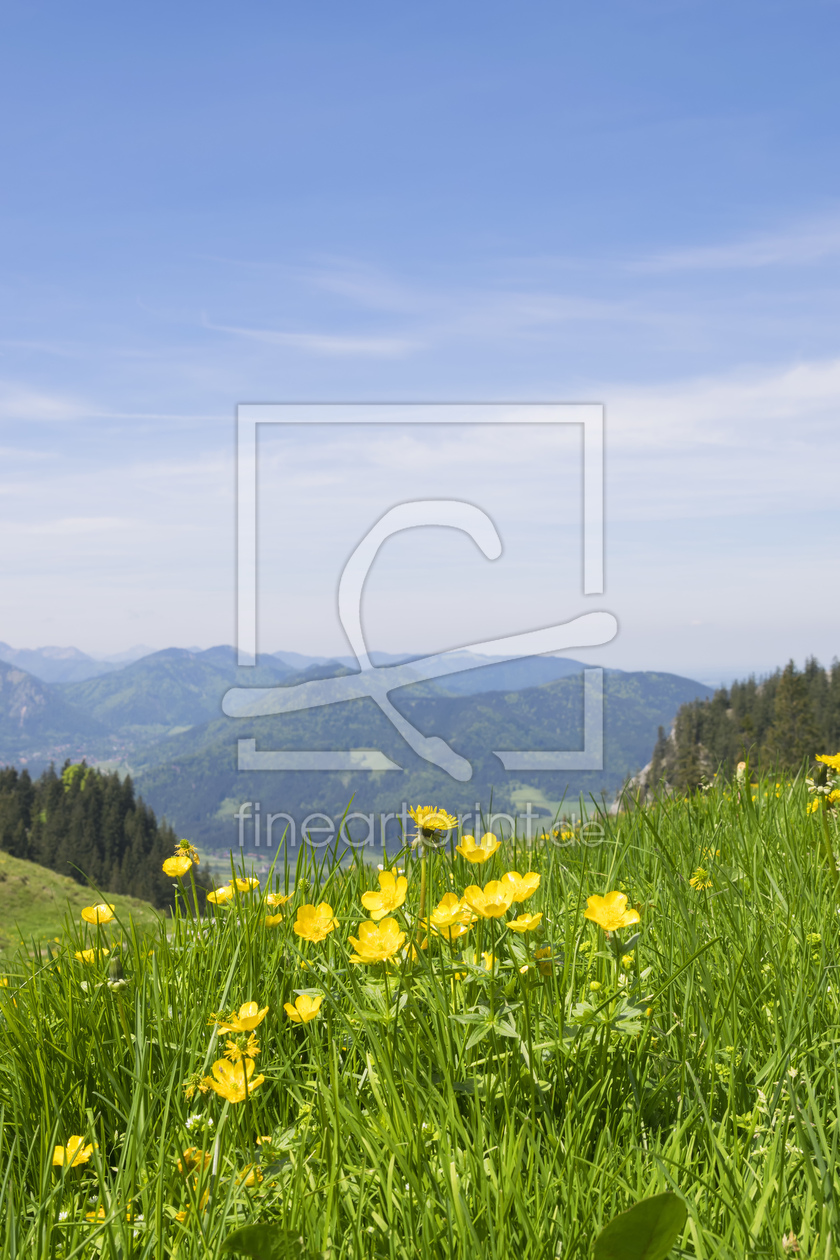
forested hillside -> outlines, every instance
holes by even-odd
[[[761,681],[752,678],[717,691],[711,699],[694,701],[681,705],[669,736],[662,728],[645,779],[650,786],[664,782],[678,790],[691,790],[719,770],[731,775],[739,761],[749,758],[751,765],[768,770],[795,771],[816,753],[837,751],[840,746],[840,662],[835,660],[828,670],[811,658],[800,671],[793,662]]]
[[[89,881],[101,891],[135,896],[161,908],[173,904],[172,880],[161,872],[162,861],[173,854],[177,838],[169,825],[158,823],[153,812],[135,795],[131,778],[120,779],[116,773],[104,774],[83,764],[66,764],[60,776],[52,767],[33,781],[28,772],[9,768],[0,771],[0,848],[15,857],[35,862],[85,885]]]
[[[648,759],[659,725],[670,725],[681,703],[712,694],[704,685],[670,674],[604,671],[604,762],[601,770],[506,772],[495,750],[580,749],[583,745],[583,664],[570,658],[538,657],[465,669],[477,659],[464,654],[465,673],[396,689],[392,702],[421,733],[444,738],[473,767],[470,781],[458,783],[416,754],[370,698],[330,704],[269,718],[233,719],[222,713],[222,698],[230,687],[288,687],[349,672],[341,661],[314,661],[298,672],[278,658],[262,658],[255,668],[238,668],[235,649],[223,646],[199,652],[170,648],[108,673],[76,683],[48,684],[0,662],[0,760],[34,776],[53,764],[83,761],[130,776],[152,808],[172,821],[180,835],[220,850],[238,842],[233,816],[242,800],[261,801],[264,810],[291,812],[299,821],[316,810],[339,817],[352,796],[354,811],[398,813],[403,802],[447,799],[461,811],[472,810],[477,800],[511,815],[530,805],[544,817],[552,817],[564,799],[575,809],[579,795],[612,796]],[[352,776],[337,772],[246,773],[237,770],[237,740],[255,739],[258,750],[380,749],[400,770]],[[95,869],[112,878],[113,859],[104,854]],[[94,868],[77,863],[95,878]]]
[[[108,737],[108,731],[93,714],[74,707],[57,687],[45,683],[16,666],[10,666],[0,659],[0,761],[17,761],[33,756],[36,761],[41,748],[49,746],[60,759],[77,757],[86,744],[98,746]]]
[[[263,811],[287,811],[299,820],[315,810],[339,818],[353,794],[352,810],[368,813],[399,812],[402,803],[448,801],[451,810],[470,811],[476,801],[514,815],[530,801],[536,811],[551,819],[563,798],[576,810],[579,796],[612,795],[645,761],[659,725],[669,721],[685,701],[710,692],[703,685],[671,674],[604,672],[604,763],[603,770],[504,772],[494,749],[574,749],[583,747],[583,682],[578,675],[516,692],[492,692],[470,696],[425,695],[410,700],[408,687],[397,702],[401,712],[420,732],[445,735],[452,748],[470,761],[474,773],[468,783],[457,782],[414,753],[370,699],[360,699],[283,716],[236,720],[224,718],[164,740],[150,748],[147,762],[139,764],[136,776],[145,796],[199,844],[222,848],[238,842],[233,814],[241,801],[261,801]],[[379,748],[402,769],[402,773],[385,771],[356,775],[325,771],[245,772],[237,771],[237,738],[254,738],[258,749]]]

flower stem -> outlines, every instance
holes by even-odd
[[[836,889],[840,884],[840,873],[838,871],[831,841],[828,823],[828,805],[827,798],[823,796],[821,811],[825,854],[826,859]]]
[[[427,857],[424,844],[421,838],[421,878],[420,895],[419,902],[421,919],[424,915],[428,922],[429,916],[426,902],[427,898]]]

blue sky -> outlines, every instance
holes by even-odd
[[[209,645],[234,639],[234,410],[241,400],[600,400],[607,405],[607,585],[602,605],[619,615],[621,634],[597,659],[623,668],[662,668],[709,677],[836,653],[840,599],[833,560],[840,447],[840,185],[836,3],[636,2],[590,4],[262,5],[5,5],[0,24],[0,445],[1,639],[17,647],[72,643],[96,655],[138,643]],[[467,625],[426,635],[383,597],[370,638],[387,651],[459,646]],[[330,652],[344,646],[304,603],[304,615],[262,628],[264,647]],[[417,590],[438,583],[445,599],[471,598],[470,573],[410,551]],[[332,505],[337,532],[344,521],[340,496]],[[341,457],[325,444],[324,469]]]

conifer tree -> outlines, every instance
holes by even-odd
[[[649,783],[665,783],[681,791],[692,790],[718,770],[731,777],[738,762],[749,760],[751,768],[795,772],[818,752],[840,752],[840,663],[835,659],[828,671],[811,657],[800,672],[793,661],[760,682],[753,677],[718,690],[711,699],[684,704],[678,712],[670,739],[661,732],[653,753]]]
[[[116,773],[105,774],[82,763],[66,762],[59,777],[52,765],[34,784],[26,770],[0,769],[0,848],[16,856],[38,863],[101,891],[137,896],[162,909],[174,903],[172,880],[162,873],[162,862],[174,852],[177,838],[168,823],[157,821],[153,812],[135,794],[130,776],[122,780]],[[208,881],[195,871],[199,884],[206,885]]]

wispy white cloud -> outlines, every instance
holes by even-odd
[[[373,309],[405,313],[413,313],[429,307],[432,297],[418,288],[400,281],[380,270],[362,265],[358,261],[347,259],[327,259],[322,264],[306,270],[303,274],[308,283],[321,290],[349,299],[356,304]]]
[[[629,263],[629,270],[639,272],[713,271],[808,265],[840,254],[840,219],[832,218],[800,223],[784,231],[760,234],[724,244],[698,246],[658,253]]]
[[[91,415],[90,407],[81,399],[73,395],[37,389],[26,385],[0,381],[0,419],[25,422],[30,421],[68,421]]]
[[[8,350],[21,350],[32,351],[63,359],[73,359],[80,356],[80,348],[65,342],[11,338],[0,338],[0,354],[4,354]]]
[[[557,326],[577,322],[657,322],[662,318],[634,299],[592,297],[581,293],[558,292],[546,286],[544,273],[530,283],[519,275],[505,285],[441,288],[425,282],[402,281],[348,261],[317,267],[303,274],[310,285],[348,299],[358,307],[381,310],[413,320],[411,344],[439,345],[453,338],[477,339],[541,334]]]
[[[72,516],[51,520],[17,523],[14,528],[16,533],[37,536],[48,536],[63,537],[67,535],[86,535],[123,530],[135,529],[142,524],[137,520],[112,516]]]
[[[205,317],[202,321],[204,326],[214,331],[222,332],[272,345],[286,347],[317,355],[359,357],[403,357],[421,348],[421,343],[412,339],[383,336],[367,336],[318,333],[304,333],[216,324]]]
[[[624,387],[615,384],[600,390],[616,423],[610,425],[610,440],[621,449],[655,448],[658,452],[710,448],[734,448],[754,443],[756,453],[767,450],[783,467],[791,448],[810,440],[829,439],[834,446],[840,435],[840,358],[801,362],[783,367],[730,373],[657,385]]]

